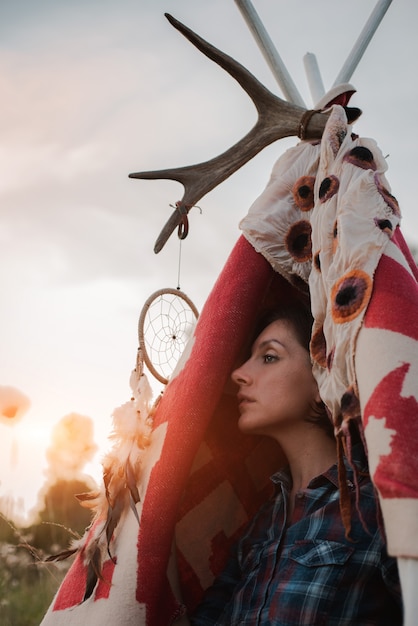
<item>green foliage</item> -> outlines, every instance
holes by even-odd
[[[90,512],[82,508],[74,495],[90,490],[92,486],[82,481],[60,481],[49,487],[45,495],[45,507],[39,514],[39,521],[24,529],[17,528],[0,513],[0,626],[38,626],[52,601],[55,594],[71,563],[71,559],[52,564],[43,563],[46,557],[67,548],[73,539],[81,536],[91,520]]]
[[[54,566],[44,566],[39,564],[33,554],[27,548],[12,544],[2,543],[0,547],[0,613],[2,626],[38,626],[53,598],[70,564],[58,567]]]
[[[70,562],[51,565],[42,563],[45,554],[30,545],[31,536],[20,530],[4,518],[0,518],[0,526],[2,537],[5,533],[6,526],[12,535],[12,542],[1,541],[0,546],[0,614],[1,626],[38,626],[71,563]]]
[[[45,505],[39,516],[40,523],[35,524],[27,529],[32,535],[32,544],[37,548],[49,553],[58,551],[67,548],[69,543],[72,539],[81,537],[91,521],[91,515],[90,511],[81,507],[75,495],[91,490],[91,485],[79,480],[64,481],[60,480],[49,487],[44,498]]]

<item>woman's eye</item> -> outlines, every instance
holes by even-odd
[[[271,363],[277,361],[278,357],[276,355],[270,354],[265,354],[263,357],[263,361],[266,363]]]

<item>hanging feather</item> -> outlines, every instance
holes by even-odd
[[[87,600],[92,594],[97,583],[102,577],[103,564],[108,557],[113,560],[111,545],[115,538],[120,520],[127,511],[132,510],[139,524],[139,518],[136,506],[141,500],[138,485],[141,476],[142,458],[151,441],[153,415],[157,403],[152,404],[152,391],[145,374],[138,375],[135,369],[130,378],[132,393],[131,400],[113,411],[113,430],[110,436],[113,446],[103,459],[103,481],[101,489],[76,496],[82,506],[91,510],[94,515],[92,523],[81,540],[74,541],[70,548],[56,555],[48,557],[47,562],[59,561],[78,553],[82,554],[83,561],[87,568],[87,578],[83,601]]]
[[[64,560],[74,555],[78,550],[78,548],[74,548],[66,550],[65,550],[55,555],[51,555],[45,559],[45,563],[52,562],[56,562]]]
[[[101,578],[101,564],[102,566],[101,553],[100,549],[97,545],[88,564],[87,568],[86,587],[83,599],[83,601],[87,600],[92,594],[99,578]]]

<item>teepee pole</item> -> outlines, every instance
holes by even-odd
[[[266,60],[287,101],[298,105],[306,108],[306,106],[290,75],[285,66],[270,37],[253,6],[250,0],[235,0],[235,1]]]
[[[303,59],[304,63],[305,71],[307,78],[309,87],[314,105],[325,95],[325,90],[317,60],[316,55],[312,53],[306,53]]]
[[[393,0],[379,0],[364,27],[352,49],[346,61],[336,79],[333,85],[334,87],[344,83],[349,82],[366,49],[378,27],[391,3]]]

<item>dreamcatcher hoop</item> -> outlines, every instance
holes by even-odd
[[[161,383],[167,384],[170,376],[180,357],[192,332],[199,315],[197,308],[187,295],[179,289],[169,288],[163,288],[152,293],[144,304],[138,322],[138,334],[139,344],[137,362],[137,372],[142,372],[144,362],[152,375]]]

